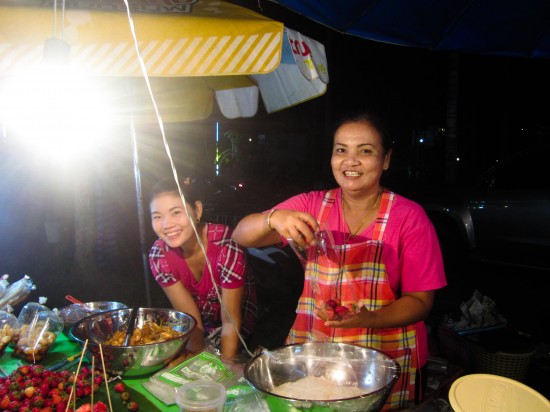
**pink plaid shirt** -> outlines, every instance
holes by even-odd
[[[218,287],[230,289],[245,286],[245,294],[243,303],[242,332],[243,336],[249,336],[252,331],[256,317],[256,301],[253,277],[247,268],[245,250],[231,239],[232,229],[227,226],[219,224],[207,224],[207,258],[213,271],[213,277]],[[180,281],[192,295],[198,307],[207,333],[221,325],[221,306],[212,282],[212,277],[206,263],[203,277],[198,281],[193,276],[179,248],[170,248],[162,239],[157,239],[149,253],[149,262],[154,278],[161,287],[168,287]]]

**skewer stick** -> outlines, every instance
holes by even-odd
[[[73,401],[73,409],[76,409],[76,393],[75,395],[76,387],[76,382],[85,353],[87,347],[88,341],[88,339],[86,339],[78,365],[77,369],[75,373],[73,381],[73,385],[65,411],[66,412],[68,411],[71,403],[71,397]]]
[[[102,346],[100,342],[99,347],[100,353],[103,371],[106,388],[107,395],[109,406],[109,411],[113,411],[110,395],[109,388],[108,380],[105,367],[104,358],[102,350]]]
[[[91,373],[91,385],[92,389],[91,394],[91,409],[93,412],[94,400],[94,394],[95,384],[94,379],[95,369],[94,371],[95,363],[95,358],[96,357],[92,356]]]

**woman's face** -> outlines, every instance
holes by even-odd
[[[166,192],[160,194],[155,197],[150,204],[152,227],[157,236],[166,242],[170,247],[175,248],[183,246],[191,239],[196,239],[195,233],[187,215],[181,198],[178,193],[170,192]],[[191,218],[196,222],[199,213],[202,205],[201,202],[196,202],[196,208],[194,209],[188,205],[188,210]]]
[[[335,133],[331,163],[333,174],[337,182],[342,189],[358,193],[370,193],[373,189],[378,190],[381,174],[389,167],[391,152],[385,153],[382,145],[382,141],[379,133],[368,121],[346,123],[339,127]]]

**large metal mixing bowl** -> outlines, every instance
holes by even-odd
[[[75,323],[70,332],[73,338],[83,346],[88,339],[86,355],[89,360],[94,356],[96,365],[100,365],[104,362],[105,368],[109,373],[126,377],[132,377],[150,375],[164,367],[182,351],[189,339],[191,333],[196,327],[196,319],[188,314],[171,309],[157,308],[138,308],[135,319],[135,328],[142,328],[147,321],[161,325],[168,325],[175,330],[183,333],[181,336],[161,342],[141,345],[113,346],[104,344],[116,331],[127,330],[132,310],[127,308],[98,313],[87,317]]]
[[[348,344],[317,342],[310,342],[303,344],[294,344],[258,354],[244,368],[244,376],[253,387],[265,394],[265,399],[271,409],[280,412],[301,410],[351,412],[368,412],[381,410],[393,386],[399,377],[401,369],[397,362],[381,352],[376,350]],[[318,396],[311,395],[315,388],[311,388],[311,394],[305,393],[301,397],[291,398],[274,394],[273,389],[285,383],[297,381],[306,377],[324,378],[337,386],[356,386],[364,390],[364,394],[348,398],[325,400],[319,400]]]

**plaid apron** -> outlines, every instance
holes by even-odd
[[[397,361],[401,367],[401,374],[392,391],[384,407],[383,411],[403,409],[414,404],[417,363],[416,342],[416,329],[414,325],[382,329],[362,328],[329,328],[324,325],[324,321],[314,314],[315,306],[331,298],[338,298],[342,305],[349,306],[355,303],[359,309],[363,305],[372,312],[395,301],[397,297],[390,285],[382,259],[383,237],[394,197],[392,192],[385,190],[381,199],[380,209],[375,223],[373,239],[359,243],[339,245],[334,245],[334,250],[317,250],[309,253],[305,273],[304,291],[298,302],[296,319],[287,339],[287,344],[307,342],[313,340],[354,344],[379,350]],[[317,221],[322,229],[332,206],[338,198],[339,189],[326,192]]]

